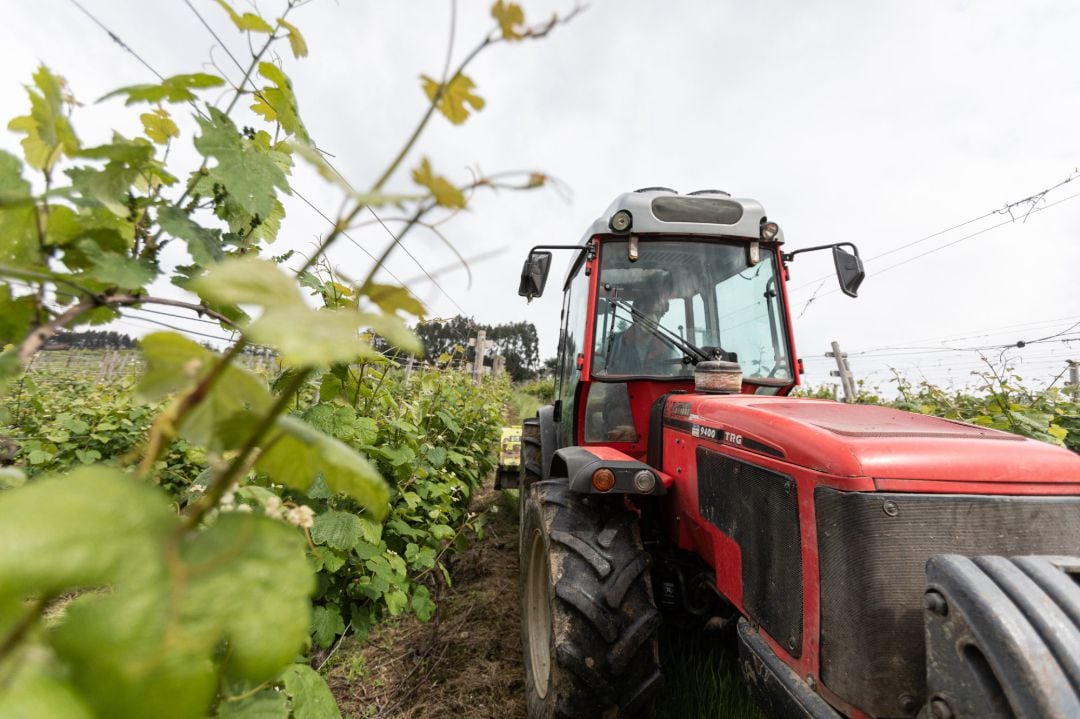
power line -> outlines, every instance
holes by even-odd
[[[981,215],[894,248],[864,260],[868,263],[961,228],[997,214],[1009,213],[1011,219],[1010,222],[1014,222],[1016,218],[1011,215],[1011,209],[1024,204],[1039,202],[1043,200],[1046,194],[1063,186],[1080,176],[1080,172],[1074,170],[1065,180],[1021,200],[1006,204],[1003,208],[987,212]],[[793,288],[791,291],[797,291],[833,276],[827,274]],[[1024,218],[1024,222],[1031,213],[1030,210]]]
[[[926,251],[880,270],[874,272],[875,277],[919,259],[967,240],[1007,225],[1014,224],[1014,220],[1007,220],[1000,223],[982,229]],[[1027,216],[1044,211],[1061,204],[1080,197],[1080,192],[1042,207],[1037,207],[1030,210]],[[808,306],[816,300],[819,296],[815,293],[807,302],[803,310],[804,313]],[[819,297],[825,297],[840,292],[839,288],[829,291]]]

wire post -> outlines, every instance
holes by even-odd
[[[1069,383],[1071,386],[1071,393],[1074,402],[1080,402],[1080,361],[1076,360],[1068,360],[1069,376]]]
[[[841,351],[838,341],[831,341],[832,352],[826,352],[826,357],[831,357],[835,358],[838,369],[830,372],[830,376],[835,376],[840,378],[844,395],[843,401],[848,404],[855,401],[855,384],[847,359],[847,354]]]
[[[478,330],[475,340],[475,351],[472,371],[474,383],[480,384],[483,369],[486,334],[486,330]]]

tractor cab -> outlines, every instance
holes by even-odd
[[[530,298],[542,293],[554,248],[577,250],[565,279],[557,372],[555,412],[561,446],[606,444],[638,459],[646,453],[650,409],[658,398],[668,393],[693,390],[696,366],[705,361],[737,363],[742,377],[739,392],[770,395],[787,394],[798,382],[785,283],[783,234],[758,202],[713,191],[683,195],[665,189],[653,188],[621,195],[587,231],[578,246],[536,246],[525,263],[519,293]]]

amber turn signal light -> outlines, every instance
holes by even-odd
[[[608,492],[615,486],[615,475],[610,469],[602,468],[595,471],[592,476],[592,485],[595,490],[599,492]]]

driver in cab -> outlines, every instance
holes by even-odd
[[[668,299],[657,294],[651,294],[634,301],[631,326],[612,337],[606,368],[607,374],[632,375],[645,375],[668,374],[670,362],[678,359],[678,353],[671,343],[662,339],[657,334],[656,328],[668,309]]]

